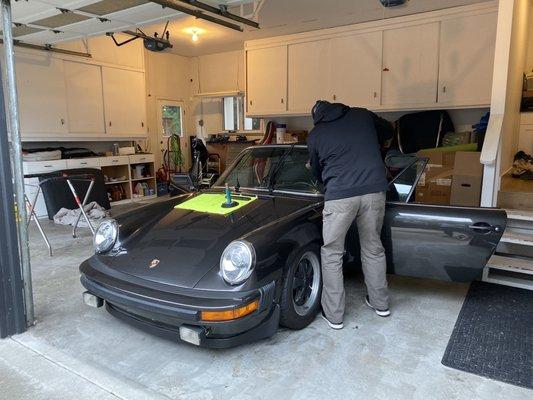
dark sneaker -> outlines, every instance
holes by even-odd
[[[522,151],[520,151],[515,154],[514,158],[513,167],[511,173],[513,177],[518,178],[523,178],[527,174],[533,174],[533,157],[530,155]],[[530,177],[525,179],[531,179]]]
[[[321,316],[326,322],[329,326],[331,328],[335,330],[339,330],[343,328],[343,324],[342,322],[338,324],[333,323],[330,321],[328,319],[325,315],[323,311],[321,312]]]
[[[372,306],[369,301],[369,297],[368,294],[365,298],[365,302],[367,306],[374,310],[378,316],[383,317],[387,317],[391,315],[390,309],[380,310]]]

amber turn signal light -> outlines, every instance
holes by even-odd
[[[258,309],[259,305],[259,299],[257,299],[243,306],[229,310],[215,311],[201,311],[201,320],[206,321],[225,321],[237,319],[245,316],[253,312]]]

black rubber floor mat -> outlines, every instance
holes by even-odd
[[[533,291],[497,285],[481,282],[473,282],[470,287],[457,320],[442,361],[443,365],[500,381],[533,389]]]

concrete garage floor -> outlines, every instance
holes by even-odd
[[[385,319],[378,317],[363,304],[364,294],[361,275],[353,273],[347,276],[347,314],[344,331],[333,331],[319,318],[303,331],[280,330],[273,338],[232,349],[219,351],[197,348],[191,345],[167,341],[144,333],[112,317],[102,309],[96,310],[83,305],[81,297],[82,288],[79,282],[78,264],[92,253],[91,239],[86,229],[80,230],[81,238],[73,239],[68,228],[46,224],[55,250],[54,258],[48,257],[45,246],[35,229],[31,229],[31,248],[37,324],[26,333],[0,341],[0,388],[4,399],[226,399],[400,399],[524,399],[533,397],[532,391],[446,368],[440,362],[468,287],[464,284],[455,284],[397,277],[390,277],[392,317]]]

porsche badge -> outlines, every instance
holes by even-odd
[[[160,262],[160,260],[158,259],[154,259],[150,262],[149,267],[151,269],[157,267]]]

